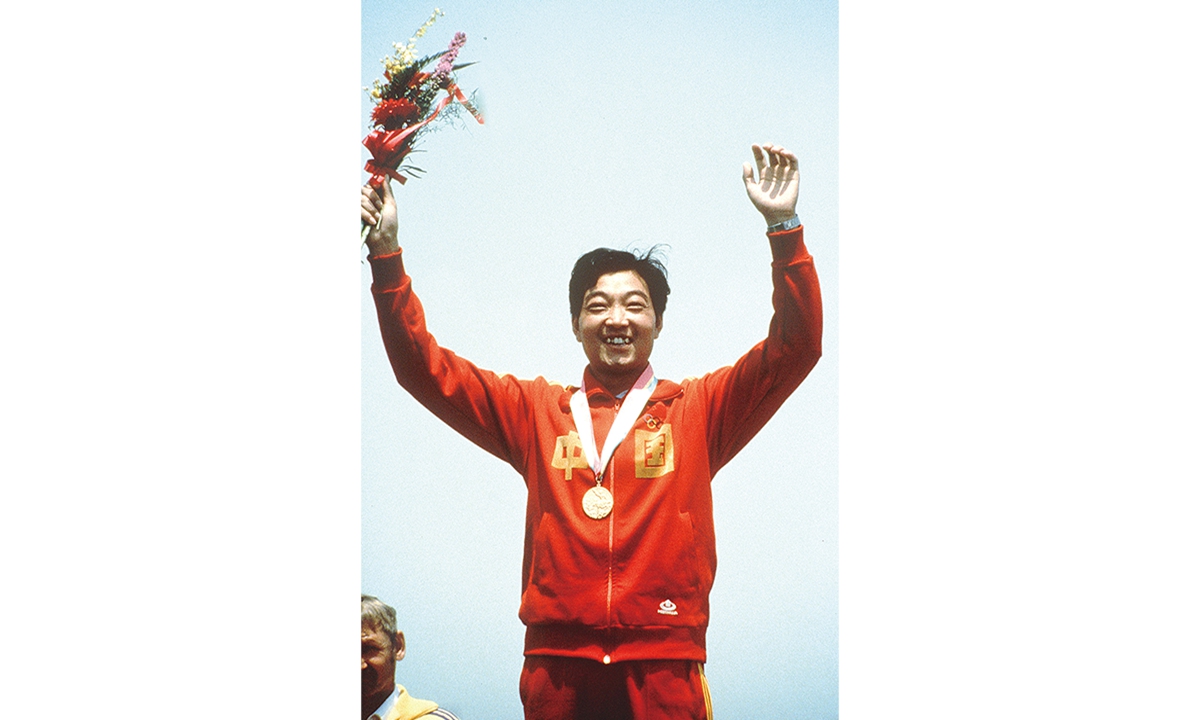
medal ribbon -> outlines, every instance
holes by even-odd
[[[573,421],[578,431],[586,459],[597,478],[597,484],[601,483],[603,470],[607,465],[616,448],[632,428],[658,382],[649,363],[627,394],[605,440],[602,452],[597,454],[594,429],[584,386],[571,396],[570,404]]]

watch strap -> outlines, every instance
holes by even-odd
[[[769,225],[767,229],[767,233],[773,233],[786,231],[794,229],[800,226],[800,221],[797,215],[793,215],[792,217],[781,222]]]

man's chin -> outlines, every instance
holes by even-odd
[[[645,361],[640,360],[631,353],[627,354],[622,353],[600,358],[603,369],[610,374],[619,374],[639,372],[645,364]]]
[[[592,371],[596,378],[611,391],[617,391],[629,388],[638,378],[646,367],[644,362],[639,365],[635,365],[631,363],[619,365],[605,364],[599,366],[592,364]]]
[[[382,687],[375,675],[363,677],[361,686],[362,702],[365,707],[368,704],[375,698],[380,696],[386,688]],[[376,707],[379,703],[375,702]]]

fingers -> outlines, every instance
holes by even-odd
[[[752,145],[753,162],[757,169],[757,181],[750,163],[743,163],[743,178],[748,196],[770,225],[787,218],[794,214],[798,197],[799,175],[799,164],[796,155],[783,147],[768,143]]]
[[[785,148],[768,143],[760,145],[753,143],[752,148],[754,167],[748,162],[743,164],[743,180],[746,185],[788,182],[798,174],[799,164],[796,155]],[[754,166],[757,168],[757,181],[755,177]]]
[[[787,177],[798,169],[798,161],[795,155],[781,146],[777,146],[768,143],[761,146],[753,146],[756,160],[759,164],[760,175],[766,168],[773,179],[778,179]]]
[[[399,251],[398,238],[397,204],[393,194],[390,179],[374,175],[368,183],[361,188],[361,217],[364,227],[362,237],[371,255],[376,256]]]
[[[756,144],[752,146],[752,153],[758,172],[758,176],[761,180],[768,163],[768,161],[765,156],[763,147]]]
[[[361,218],[363,223],[369,225],[377,225],[384,205],[384,201],[370,184],[362,186],[361,197]]]
[[[371,225],[377,225],[383,213],[396,206],[395,199],[392,191],[390,179],[379,182],[374,177],[361,188],[361,218],[364,223]]]
[[[392,190],[390,178],[386,178],[381,184],[383,192],[382,198],[385,203],[390,202],[394,203],[395,202]]]
[[[796,156],[782,147],[777,147],[773,149],[773,165],[777,166],[782,175],[786,177],[798,171],[798,160]]]

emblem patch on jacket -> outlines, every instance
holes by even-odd
[[[635,474],[637,478],[653,478],[660,477],[674,470],[674,457],[671,424],[664,424],[660,427],[651,431],[636,429],[634,435],[634,443]]]
[[[669,598],[659,604],[658,613],[660,614],[676,616],[678,615],[677,607]]]
[[[572,477],[572,469],[577,468],[589,468],[588,464],[579,435],[574,431],[570,431],[566,436],[557,436],[554,454],[551,460],[551,466],[556,469],[564,470],[564,480],[569,481]]]

